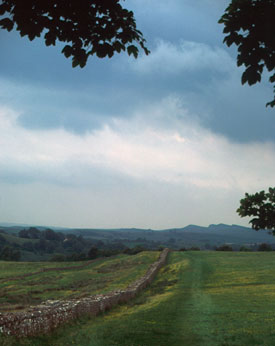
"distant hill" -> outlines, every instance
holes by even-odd
[[[216,245],[225,243],[240,244],[257,244],[265,242],[271,244],[275,244],[275,239],[267,230],[256,231],[250,228],[237,225],[232,225],[218,224],[216,225],[212,224],[207,227],[202,227],[194,225],[190,225],[185,227],[181,229],[177,229],[173,231],[169,230],[164,232],[175,233],[187,242],[196,240],[201,243],[207,242],[212,245],[214,244]]]
[[[52,229],[59,232],[81,236],[90,240],[107,242],[120,241],[124,243],[131,243],[140,244],[148,242],[155,242],[156,246],[164,244],[176,248],[183,246],[192,246],[194,245],[204,247],[206,244],[212,246],[228,243],[243,245],[246,244],[255,244],[264,243],[275,244],[275,238],[265,230],[257,231],[250,228],[238,225],[212,224],[207,227],[194,225],[190,225],[180,228],[175,228],[159,230],[131,228],[111,229],[88,229],[49,227]],[[9,228],[6,224],[0,224],[1,229],[10,234],[16,235],[22,229],[26,228],[26,225],[15,225],[9,224]],[[45,226],[34,226],[41,230],[49,228]]]
[[[71,232],[83,235],[81,236],[92,238],[96,237],[108,238],[127,239],[132,240],[138,238],[144,238],[147,240],[158,240],[163,241],[172,238],[172,239],[184,241],[190,244],[210,242],[211,244],[230,243],[260,243],[264,242],[271,243],[275,243],[275,238],[266,231],[265,230],[257,231],[250,228],[237,225],[216,224],[212,224],[207,227],[193,225],[189,225],[182,228],[178,228],[159,230],[130,228],[118,229],[75,229],[67,230],[67,232]]]

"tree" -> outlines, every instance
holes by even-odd
[[[244,252],[251,252],[252,251],[251,247],[247,247],[243,245],[242,245],[239,250],[239,251]]]
[[[34,227],[30,227],[28,230],[29,236],[29,238],[34,239],[39,239],[41,237],[41,233],[38,229]]]
[[[0,234],[0,244],[3,244],[7,242],[5,237]]]
[[[265,67],[271,74],[269,81],[275,83],[275,38],[274,34],[275,30],[275,0],[232,0],[222,16],[218,22],[224,24],[224,34],[226,34],[224,41],[230,47],[233,43],[238,47],[237,66],[245,65],[245,70],[242,75],[242,84],[248,83],[250,86],[261,81],[261,76]],[[267,103],[266,106],[275,107],[275,96],[272,101]],[[275,94],[275,85],[274,92]]]
[[[259,245],[258,250],[259,251],[272,251],[272,249],[271,245],[266,243],[263,243]]]
[[[62,51],[66,58],[72,57],[72,67],[78,66],[85,67],[88,57],[94,54],[100,58],[108,57],[111,58],[115,52],[119,53],[126,50],[128,54],[137,57],[139,52],[138,45],[146,54],[150,54],[145,45],[145,40],[141,32],[137,30],[136,23],[133,12],[122,7],[119,0],[50,0],[46,1],[28,0],[2,0],[0,7],[0,28],[10,31],[15,28],[19,32],[21,36],[27,36],[31,41],[35,38],[39,37],[43,34],[46,46],[55,45],[57,41],[66,43]]]
[[[24,250],[32,252],[36,250],[35,249],[32,242],[30,241],[26,242],[25,241],[22,245],[22,249],[24,249]]]
[[[55,254],[55,255],[51,257],[50,261],[57,262],[64,262],[66,258],[64,254]]]
[[[230,245],[226,244],[224,244],[216,248],[216,251],[233,251],[233,249]]]
[[[59,235],[57,233],[50,229],[47,229],[43,231],[42,234],[44,238],[44,239],[52,241],[50,240],[57,240],[58,242],[59,238]]]
[[[98,254],[98,250],[97,248],[93,246],[94,247],[89,248],[91,249],[89,250],[87,255],[88,259],[92,260],[93,259],[97,258]]]
[[[242,217],[251,216],[255,217],[249,221],[252,225],[252,228],[256,230],[262,229],[266,229],[272,231],[275,236],[275,187],[273,188],[269,188],[268,192],[262,191],[251,195],[247,193],[245,194],[245,198],[241,199],[240,203],[240,207],[237,209],[237,213]]]
[[[22,229],[24,230],[19,231],[18,236],[21,238],[30,238],[29,235],[28,230]]]
[[[21,254],[19,250],[16,250],[12,248],[9,246],[5,246],[0,253],[0,260],[11,261],[19,261]]]

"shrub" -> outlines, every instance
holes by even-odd
[[[129,255],[134,255],[139,253],[140,252],[145,251],[147,250],[143,247],[139,245],[138,245],[133,248],[127,248],[122,252]]]
[[[225,244],[223,245],[222,245],[216,248],[216,251],[233,251],[232,247],[229,245]]]
[[[200,251],[200,248],[196,246],[193,246],[187,250],[191,251]]]
[[[252,251],[252,249],[245,246],[241,246],[239,251],[242,251],[247,252]]]
[[[57,262],[64,262],[66,258],[64,254],[55,254],[55,255],[51,257],[50,261]]]
[[[12,248],[8,246],[3,246],[5,247],[1,250],[0,257],[1,260],[10,261],[19,261],[21,255],[20,251]]]
[[[272,249],[271,245],[266,243],[263,243],[258,246],[258,251],[272,251]]]
[[[98,248],[97,248],[93,246],[94,247],[89,248],[91,249],[89,250],[87,255],[88,259],[92,260],[93,259],[97,258],[98,254]]]

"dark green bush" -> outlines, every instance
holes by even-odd
[[[229,245],[225,244],[223,245],[222,245],[216,248],[216,251],[233,251],[232,247]]]
[[[258,246],[258,251],[272,251],[272,249],[271,245],[266,243],[263,243]]]
[[[241,246],[239,251],[248,252],[252,251],[252,249],[245,246]]]

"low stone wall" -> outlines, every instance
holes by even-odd
[[[91,296],[86,298],[62,301],[48,301],[38,306],[31,307],[24,312],[0,314],[0,332],[6,335],[27,336],[31,336],[48,333],[59,326],[67,322],[84,315],[96,316],[100,313],[110,309],[114,306],[120,303],[124,303],[135,297],[139,292],[151,283],[159,270],[165,263],[170,249],[164,249],[161,253],[157,261],[151,265],[145,275],[130,285],[124,290],[113,291],[108,294]]]

